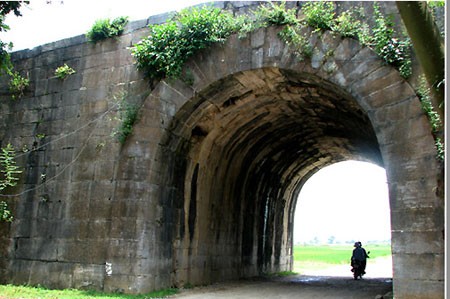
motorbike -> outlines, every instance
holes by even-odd
[[[351,262],[352,269],[351,270],[353,273],[354,280],[357,280],[358,278],[362,278],[362,277],[365,273],[363,266],[361,261],[353,260]]]

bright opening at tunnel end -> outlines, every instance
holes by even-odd
[[[319,171],[306,182],[301,191],[297,201],[294,224],[294,244],[344,244],[359,241],[366,243],[390,243],[390,214],[388,188],[385,169],[371,163],[355,161],[347,161],[333,164]]]

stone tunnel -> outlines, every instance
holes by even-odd
[[[24,169],[19,185],[5,197],[12,208],[16,219],[10,224],[1,224],[0,281],[18,284],[40,284],[56,288],[82,288],[139,293],[172,286],[205,284],[292,269],[293,221],[297,197],[304,183],[321,168],[345,160],[367,161],[385,167],[388,179],[391,219],[394,293],[396,298],[444,298],[444,212],[442,166],[437,160],[430,125],[412,86],[373,52],[352,39],[336,37],[330,31],[320,34],[309,29],[304,32],[314,48],[312,58],[300,61],[293,50],[277,37],[281,27],[267,27],[248,34],[244,39],[234,35],[224,43],[204,50],[188,61],[185,67],[193,78],[193,85],[180,80],[162,80],[152,86],[135,67],[128,47],[145,36],[147,23],[162,22],[165,16],[156,16],[147,20],[131,23],[120,39],[91,44],[81,36],[13,54],[13,62],[29,75],[31,87],[19,101],[10,101],[6,82],[1,82],[1,146],[9,142],[19,149],[18,162]],[[117,125],[117,95],[125,95],[140,106],[139,118],[125,144],[121,145],[111,135]],[[52,75],[54,69],[64,63],[73,66],[78,72],[62,81]]]

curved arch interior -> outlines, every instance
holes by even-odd
[[[340,161],[351,160],[367,161],[383,166],[376,137],[368,117],[354,99],[333,84],[313,75],[292,72],[277,68],[264,68],[233,74],[209,86],[195,96],[191,101],[186,119],[180,117],[176,122],[185,126],[179,131],[188,159],[184,188],[184,214],[178,238],[182,240],[177,252],[176,264],[188,271],[189,282],[195,283],[195,277],[209,277],[210,281],[236,276],[249,276],[267,272],[290,270],[292,263],[292,241],[293,219],[297,197],[305,181],[323,167]],[[195,188],[196,197],[192,198],[191,188]],[[190,255],[181,248],[189,248]]]

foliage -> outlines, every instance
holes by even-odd
[[[118,103],[119,107],[119,115],[120,125],[118,130],[112,133],[118,140],[122,144],[124,144],[127,138],[133,131],[133,127],[138,118],[139,107],[136,105],[128,102],[125,94],[121,95]]]
[[[394,24],[391,18],[385,17],[380,10],[378,4],[374,3],[374,15],[375,25],[372,31],[373,38],[370,45],[378,55],[380,55],[385,61],[398,69],[402,77],[409,78],[412,73],[411,58],[410,59],[411,43],[408,37],[402,40],[395,36]]]
[[[303,60],[303,58],[310,58],[313,52],[312,47],[308,40],[302,35],[298,27],[290,26],[286,26],[279,34],[280,38],[293,47],[295,53],[300,60]]]
[[[2,201],[0,201],[0,221],[8,222],[12,222],[13,221],[13,217],[6,202]]]
[[[20,7],[24,4],[28,4],[30,1],[0,1],[0,32],[4,32],[9,30],[11,28],[6,24],[4,22],[5,16],[11,12],[12,12],[17,16],[21,16]],[[3,71],[11,75],[12,71],[12,65],[10,60],[10,56],[8,52],[12,49],[13,45],[12,43],[6,43],[0,40],[0,71]]]
[[[445,1],[429,0],[427,0],[427,4],[431,7],[445,7]]]
[[[55,76],[62,80],[66,79],[69,75],[76,73],[77,72],[66,64],[65,64],[62,66],[58,67],[55,71]]]
[[[27,286],[0,285],[0,294],[9,298],[14,298],[29,299],[33,298],[50,299],[58,298],[59,299],[136,299],[164,298],[176,294],[179,290],[172,288],[153,292],[146,294],[135,295],[114,293],[110,294],[101,292],[71,289],[61,290],[51,290],[38,286],[37,287]]]
[[[356,19],[356,18],[353,11],[345,11],[340,15],[339,15],[331,25],[333,31],[334,31],[338,33],[343,37],[357,37],[360,31],[361,31],[361,27],[362,25],[360,21]]]
[[[260,6],[258,10],[255,13],[256,20],[254,21],[259,25],[256,27],[264,27],[276,25],[276,26],[289,25],[298,25],[298,20],[296,16],[296,12],[295,9],[290,9],[286,10],[286,6],[284,1],[278,4],[279,5],[269,2],[270,5],[266,5]]]
[[[411,74],[411,43],[408,38],[402,39],[395,34],[394,24],[390,18],[383,15],[375,2],[374,7],[374,27],[370,28],[368,24],[359,20],[364,18],[361,11],[354,10],[344,11],[340,15],[336,14],[333,2],[323,1],[311,1],[303,4],[301,11],[303,15],[302,19],[297,18],[296,9],[286,9],[285,2],[274,3],[270,2],[266,5],[259,6],[257,10],[253,12],[253,17],[243,16],[234,18],[230,13],[209,7],[185,9],[164,24],[150,26],[150,35],[133,46],[132,53],[136,60],[137,67],[145,72],[152,79],[170,78],[180,77],[184,63],[197,51],[205,48],[214,43],[223,42],[230,34],[238,32],[242,36],[259,28],[275,25],[285,27],[279,34],[280,38],[295,49],[297,56],[301,59],[312,56],[312,47],[307,39],[301,32],[305,25],[321,30],[331,30],[345,37],[358,38],[361,44],[371,47],[374,51],[388,63],[396,67],[404,78],[408,78]]]
[[[132,53],[136,60],[137,67],[145,72],[147,76],[153,79],[160,79],[166,77],[176,77],[180,75],[184,63],[197,51],[206,48],[214,43],[220,42],[224,42],[228,36],[237,31],[237,23],[231,14],[221,10],[204,6],[200,9],[196,8],[186,9],[177,14],[173,19],[164,24],[150,26],[150,35],[133,46]]]
[[[128,17],[121,16],[111,21],[110,19],[101,19],[96,21],[90,30],[86,34],[89,40],[90,41],[95,43],[99,41],[104,40],[116,36],[121,35],[125,27],[128,22]]]
[[[18,180],[17,175],[21,173],[21,172],[15,162],[15,152],[13,146],[9,143],[5,148],[1,148],[0,155],[0,191],[1,191],[10,186],[15,186]],[[6,202],[0,200],[0,221],[5,221],[10,222],[14,219],[9,210]]]
[[[311,1],[305,3],[302,7],[302,11],[306,17],[306,22],[309,26],[320,29],[325,30],[329,30],[333,28],[335,16],[334,6],[333,2],[323,1]]]
[[[9,89],[12,95],[13,100],[14,99],[22,97],[26,88],[29,86],[29,79],[21,76],[18,72],[12,72],[11,74],[11,78],[9,82]]]
[[[435,144],[437,152],[437,158],[442,161],[444,160],[445,151],[443,142],[442,142],[441,138],[437,137],[437,136],[442,128],[442,122],[439,115],[435,110],[432,104],[430,97],[430,90],[427,85],[426,80],[423,76],[420,79],[418,88],[416,92],[418,96],[421,103],[422,110],[424,111],[427,116],[430,123],[433,135],[435,139]]]
[[[0,40],[0,75],[2,71],[8,74],[11,74],[12,65],[10,57],[10,55],[8,52],[9,50],[10,52],[13,46],[12,43],[4,43],[4,42]],[[2,18],[0,15],[0,23],[2,22],[1,19]]]

